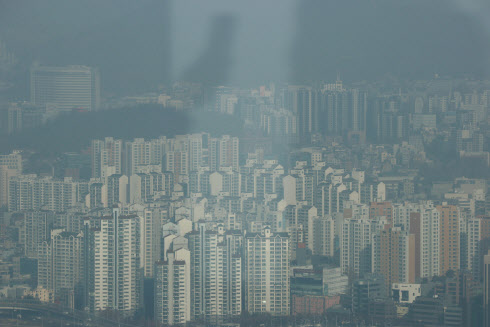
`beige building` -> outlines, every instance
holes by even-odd
[[[459,223],[459,209],[457,206],[449,205],[440,205],[435,208],[440,212],[440,275],[445,275],[447,271],[451,270],[454,271],[458,271],[460,267],[460,246]]]
[[[401,228],[391,228],[386,230],[382,230],[373,236],[372,253],[372,272],[384,275],[385,287],[386,292],[391,292],[392,284],[399,283],[415,283],[415,235],[402,230]]]
[[[11,154],[7,155],[0,155],[0,206],[8,206],[9,179],[12,177],[19,176],[22,172],[22,158],[20,152],[15,151]]]

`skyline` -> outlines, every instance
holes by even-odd
[[[213,326],[234,327],[387,326],[490,327],[490,22],[490,5],[483,0],[364,0],[204,1],[197,0],[17,1],[0,0],[0,326],[101,326]]]

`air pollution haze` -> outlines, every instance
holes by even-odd
[[[195,73],[203,73],[202,80],[213,80],[215,74],[209,73],[217,69],[218,75],[229,76],[227,82],[240,85],[275,80],[302,82],[308,80],[334,79],[339,71],[348,80],[372,80],[388,74],[412,78],[421,75],[430,77],[434,73],[462,74],[470,73],[482,76],[488,72],[488,22],[484,18],[489,6],[480,1],[425,1],[373,0],[323,1],[319,0],[268,2],[257,1],[173,1],[168,0],[118,1],[71,1],[49,0],[41,2],[40,1],[2,1],[1,24],[2,38],[24,63],[38,61],[43,64],[83,64],[100,67],[104,89],[111,92],[137,92],[170,80],[179,80],[188,77],[194,64]],[[220,28],[219,15],[222,24],[229,24]]]
[[[75,1],[55,0],[0,1],[0,326],[289,326],[490,326],[490,3],[486,0],[93,0]]]

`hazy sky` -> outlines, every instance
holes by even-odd
[[[206,46],[209,36],[209,25],[213,16],[220,14],[231,14],[237,17],[236,41],[232,45],[232,53],[236,59],[231,74],[233,79],[238,80],[243,79],[252,80],[249,71],[260,72],[258,79],[287,79],[289,74],[287,69],[289,62],[290,44],[294,30],[294,13],[296,2],[292,0],[271,1],[255,0],[217,0],[213,1],[191,0],[173,2],[173,10],[175,17],[173,24],[174,32],[172,41],[174,45],[173,52],[175,75],[180,76],[186,66],[196,60],[200,53]]]
[[[86,0],[82,1],[52,0],[26,0],[18,1],[0,0],[0,36],[19,56],[26,66],[35,60],[48,64],[87,64],[101,68],[104,90],[128,92],[145,90],[170,77],[177,80],[197,66],[210,66],[198,73],[207,74],[218,68],[220,58],[230,58],[230,64],[221,68],[225,82],[248,84],[270,80],[333,80],[339,71],[347,80],[375,79],[388,73],[412,77],[428,77],[434,73],[447,74],[471,73],[480,75],[488,70],[489,28],[489,5],[482,0],[285,0],[173,0]],[[228,16],[233,22],[230,40],[220,41],[210,35],[216,16]]]

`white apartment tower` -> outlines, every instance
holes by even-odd
[[[482,226],[480,218],[471,218],[467,220],[467,244],[466,249],[462,249],[466,252],[466,268],[472,271],[473,276],[476,278],[480,278],[481,266],[481,252],[480,245],[482,238],[481,236],[482,232]]]
[[[276,315],[289,315],[290,311],[289,247],[289,237],[287,233],[272,233],[270,226],[265,228],[259,233],[248,233],[246,237],[245,246],[245,256],[246,260],[245,275],[245,308],[250,313],[263,313],[267,312]]]
[[[50,177],[39,177],[29,174],[10,178],[9,183],[9,203],[8,205],[9,211],[44,210],[48,210],[60,212],[65,211],[79,203],[85,200],[85,196],[89,190],[89,183],[82,181],[75,181],[68,177],[62,180],[54,179]]]
[[[334,256],[335,223],[334,219],[330,216],[325,217],[318,217],[313,220],[313,237],[313,254],[325,256]]]
[[[51,238],[38,245],[38,285],[46,289],[52,290],[56,294],[64,290],[73,291],[81,280],[82,276],[82,234],[79,234],[65,231],[62,229],[56,229],[51,232]]]
[[[97,219],[93,222],[91,259],[92,269],[92,284],[89,291],[91,295],[90,302],[92,311],[111,310],[116,310],[126,315],[130,315],[139,307],[140,295],[140,224],[140,219],[137,215],[121,216],[118,208],[114,208],[112,216],[108,216]]]
[[[440,273],[440,212],[432,206],[426,206],[421,208],[420,217],[420,278],[430,278],[434,276],[438,276]]]
[[[341,244],[340,262],[343,274],[347,274],[356,278],[362,277],[367,273],[371,273],[371,248],[372,228],[373,230],[372,222],[364,218],[359,219],[347,219],[342,223],[340,244]]]
[[[189,156],[189,171],[197,171],[203,164],[203,143],[202,134],[193,134],[188,137],[189,146],[188,144]]]
[[[155,320],[161,324],[170,326],[184,324],[191,319],[191,305],[190,301],[191,297],[190,264],[190,252],[186,249],[180,249],[175,252],[173,251],[167,251],[167,260],[158,262],[155,265]]]
[[[208,160],[211,171],[217,171],[224,167],[231,167],[235,171],[239,171],[239,141],[238,137],[232,137],[228,135],[225,135],[219,138],[210,138],[208,144],[208,148],[209,156]]]
[[[104,179],[113,174],[122,174],[122,163],[123,141],[111,137],[107,137],[103,140],[92,140],[91,145],[92,174],[92,178],[102,178]]]
[[[191,255],[191,316],[192,320],[202,319],[210,323],[217,323],[225,319],[241,315],[242,263],[240,252],[242,240],[242,234],[230,231],[226,232],[223,226],[219,225],[216,230],[208,230],[205,224],[198,224],[198,230],[188,233],[189,248]]]
[[[146,142],[143,138],[137,138],[132,141],[125,144],[125,174],[129,176],[138,173],[143,172],[148,169],[148,166],[152,166],[152,171],[162,172],[162,162],[164,154],[165,143],[165,139],[154,139]]]
[[[29,211],[24,213],[24,220],[19,237],[19,243],[23,244],[26,257],[31,258],[37,258],[39,252],[38,248],[41,243],[42,242],[50,239],[50,231],[53,226],[55,219],[55,213],[50,211]]]
[[[124,204],[128,203],[129,179],[126,175],[114,174],[107,178],[107,204],[110,208],[114,205],[119,203]]]

